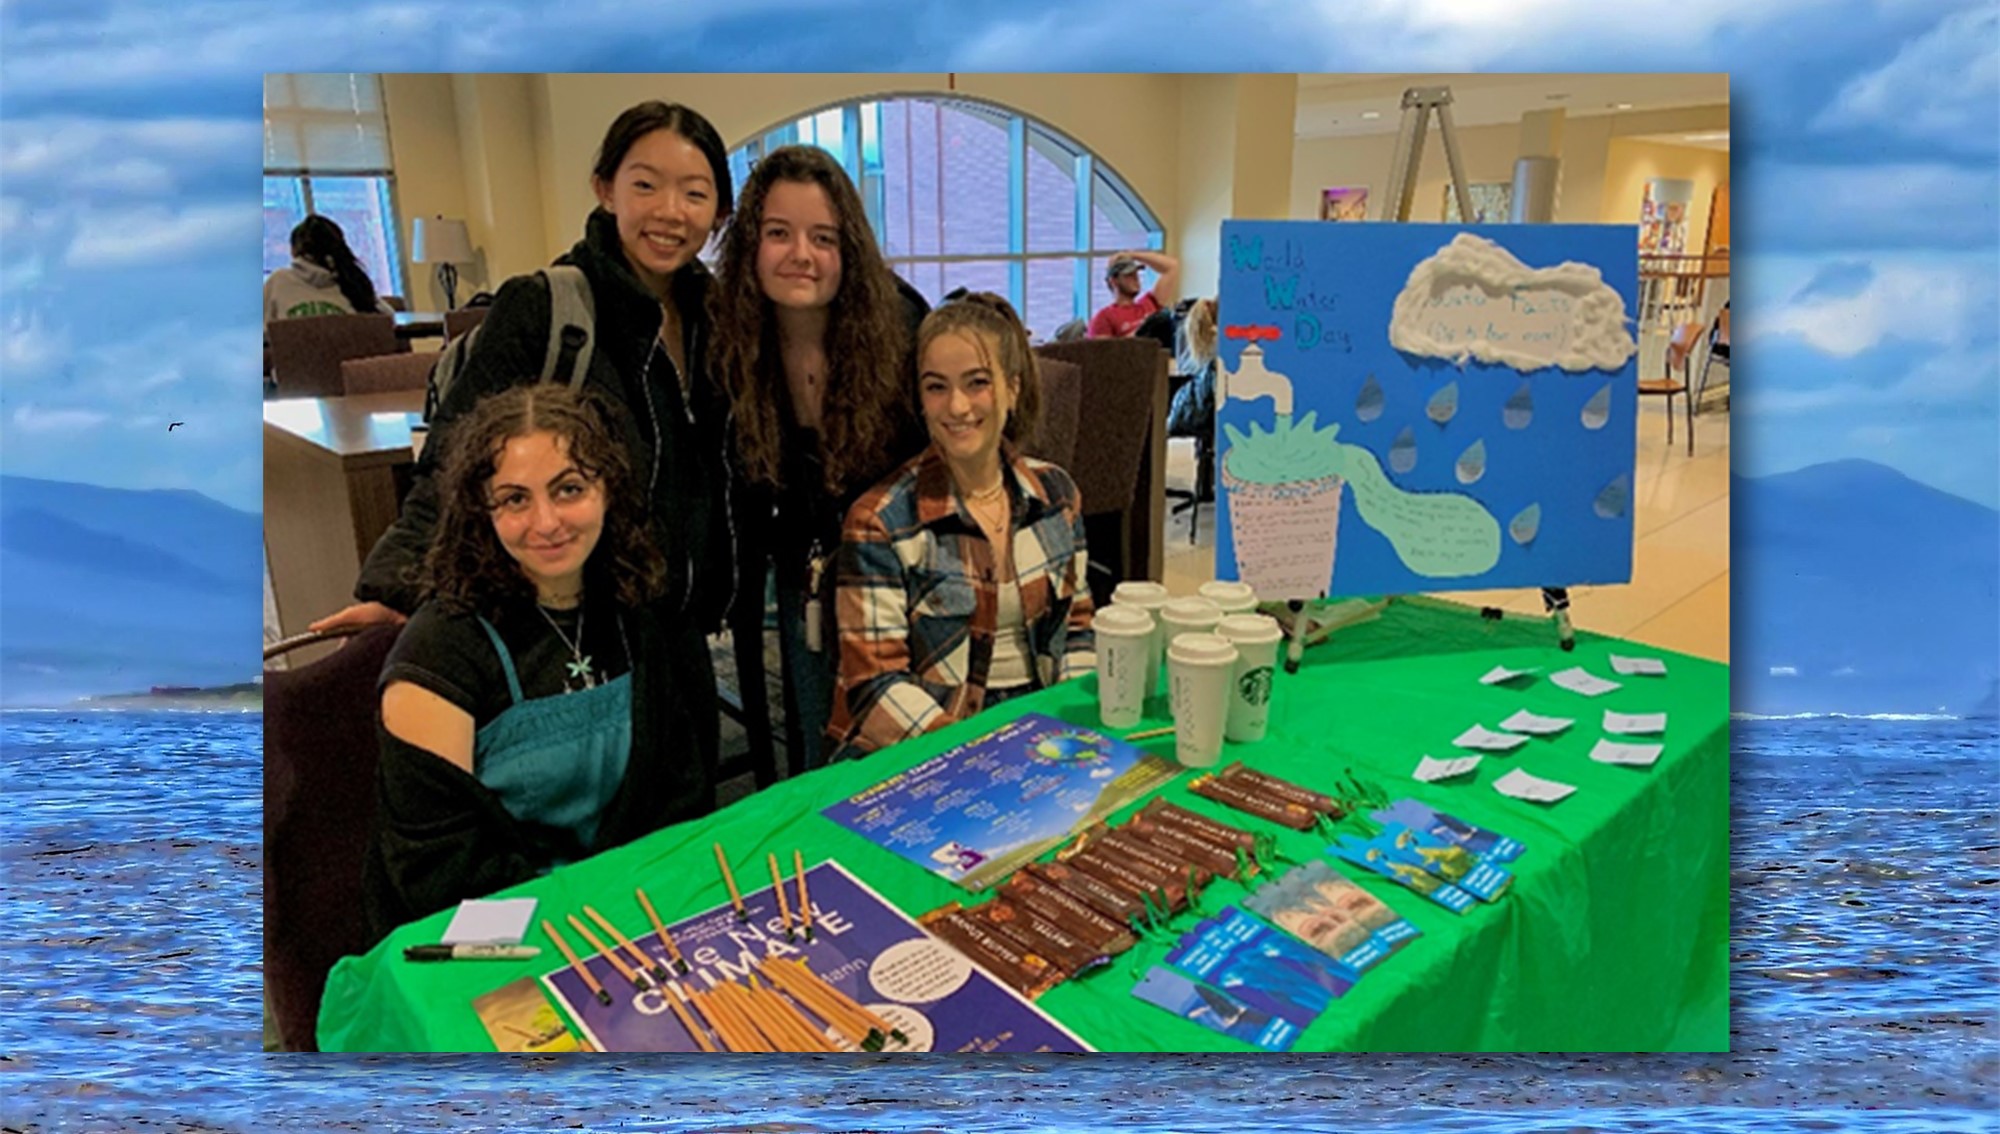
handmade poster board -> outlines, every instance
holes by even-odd
[[[1224,221],[1220,297],[1222,381],[1219,385],[1217,578],[1247,580],[1266,600],[1615,583],[1631,578],[1636,417],[1636,238],[1633,226],[1365,224]]]
[[[743,893],[749,921],[741,921],[727,902],[668,927],[691,972],[676,979],[701,991],[723,981],[746,982],[753,962],[771,958],[803,961],[819,976],[905,1033],[909,1040],[884,1050],[1003,1052],[1090,1051],[1080,1039],[954,949],[936,939],[836,863],[827,860],[808,869],[807,882],[814,923],[814,935],[788,938],[773,888]],[[638,990],[601,956],[591,955],[584,962],[613,1000],[601,1005],[574,970],[562,966],[541,978],[590,1044],[600,1051],[696,1051],[700,1050],[656,986]],[[670,955],[656,932],[632,940],[643,953],[664,963]]]

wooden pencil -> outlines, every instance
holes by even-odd
[[[669,974],[664,965],[655,958],[646,955],[618,929],[590,905],[586,904],[584,908],[585,914],[607,932],[633,959],[639,968],[650,973],[658,981],[666,979]]]
[[[738,890],[721,844],[717,841],[713,847],[716,859],[739,921],[747,922],[749,918],[748,913]]]
[[[657,913],[642,887],[634,889],[637,897],[678,970],[685,975],[688,971],[688,966],[676,943]]]
[[[774,1051],[791,1051],[793,1046],[784,1036],[783,1029],[769,1019],[763,1006],[755,1002],[743,987],[732,982],[718,986],[717,994],[723,996],[748,1025]]]
[[[690,987],[684,990],[689,1004],[697,1015],[708,1023],[722,1049],[731,1052],[747,1050],[731,1024],[725,1020],[709,998],[699,990]]]
[[[789,940],[794,934],[792,916],[786,896],[784,882],[775,852],[767,855],[776,901],[783,919],[786,934]]]
[[[813,940],[813,922],[805,869],[801,852],[795,849],[794,854],[795,871],[798,890],[798,901],[803,930],[808,941]]]
[[[813,1026],[798,1006],[781,994],[774,985],[763,983],[751,977],[751,994],[765,1003],[774,1017],[780,1020],[788,1033],[795,1037],[800,1045],[798,1050],[816,1052],[830,1052],[836,1050],[821,1031]]]
[[[728,991],[729,986],[726,982],[712,987],[705,993],[706,1003],[728,1020],[735,1035],[739,1051],[767,1052],[775,1050],[762,1036],[743,1013]]]
[[[887,1020],[856,1002],[835,986],[825,981],[815,973],[801,960],[793,963],[809,984],[815,984],[842,1005],[856,1012],[873,1027],[879,1029],[885,1036],[901,1034]]]
[[[542,927],[598,1001],[606,1007],[614,1003],[610,995],[584,965],[566,941],[558,932],[551,922],[543,918],[541,922]]]
[[[647,985],[638,972],[634,970],[620,958],[581,921],[573,914],[567,916],[567,921],[601,956],[612,964],[614,968],[637,988],[644,989]]]
[[[1126,734],[1123,739],[1128,742],[1152,739],[1173,734],[1176,726],[1169,725],[1150,729],[1141,730]]]
[[[704,1029],[693,1019],[685,1002],[685,995],[676,982],[669,980],[666,984],[668,991],[667,1002],[670,1008],[702,1051],[712,1053],[716,1051],[715,1045],[708,1037]]]
[[[858,1047],[865,1045],[871,1031],[879,1030],[886,1037],[887,1029],[876,1029],[873,1023],[830,996],[823,987],[808,983],[796,971],[794,964],[771,959],[764,970],[789,993],[832,1026]]]

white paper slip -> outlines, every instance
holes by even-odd
[[[1497,751],[1508,751],[1526,743],[1529,738],[1525,736],[1489,730],[1480,725],[1474,725],[1455,739],[1453,743],[1460,747]]]
[[[1492,685],[1501,684],[1518,678],[1531,676],[1539,672],[1538,668],[1524,669],[1511,669],[1507,667],[1497,665],[1480,678],[1481,684]]]
[[[1606,710],[1603,717],[1603,732],[1636,735],[1660,734],[1666,730],[1667,716],[1666,712],[1644,713],[1622,713]]]
[[[1520,710],[1501,722],[1501,728],[1517,733],[1525,733],[1539,735],[1548,735],[1562,732],[1574,723],[1574,719],[1558,718],[1541,716],[1526,710]]]
[[[1662,659],[1646,657],[1627,657],[1613,654],[1609,656],[1610,665],[1617,674],[1629,676],[1633,675],[1664,676],[1667,672],[1665,663]]]
[[[1494,788],[1503,794],[1516,798],[1537,802],[1557,802],[1576,791],[1575,785],[1564,784],[1531,775],[1517,768],[1509,771],[1494,782]]]
[[[1561,687],[1586,696],[1595,696],[1621,688],[1620,683],[1597,677],[1580,667],[1572,667],[1550,675],[1550,681]]]
[[[518,944],[523,940],[538,902],[532,897],[500,900],[466,900],[460,904],[440,941],[444,944]]]
[[[1457,777],[1476,770],[1484,757],[1476,755],[1440,760],[1424,754],[1412,777],[1421,782],[1434,782]]]
[[[1646,767],[1653,765],[1663,752],[1663,744],[1635,744],[1599,739],[1590,753],[1590,759],[1602,763]]]

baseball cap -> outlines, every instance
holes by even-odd
[[[1106,274],[1107,279],[1124,275],[1130,272],[1135,272],[1143,266],[1139,260],[1129,257],[1120,257],[1112,260],[1107,269]]]

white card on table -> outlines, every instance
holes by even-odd
[[[1539,668],[1523,669],[1511,669],[1505,666],[1496,665],[1479,679],[1482,684],[1491,685],[1501,684],[1518,678],[1530,676],[1539,672]]]
[[[1460,747],[1497,751],[1509,751],[1527,742],[1529,737],[1489,730],[1480,725],[1475,724],[1455,739],[1453,743]]]
[[[1516,712],[1501,723],[1501,728],[1513,732],[1540,735],[1549,735],[1562,732],[1574,723],[1573,719],[1546,717],[1528,711],[1524,709]]]
[[[1550,675],[1550,681],[1565,689],[1587,696],[1595,696],[1621,688],[1620,683],[1598,677],[1579,667],[1572,667]]]
[[[1615,672],[1621,675],[1630,676],[1634,675],[1663,676],[1667,673],[1665,662],[1661,659],[1646,657],[1627,657],[1613,654],[1609,656],[1609,662]]]
[[[1511,770],[1494,782],[1495,789],[1508,796],[1535,802],[1557,802],[1577,790],[1574,786],[1534,776],[1517,768]]]
[[[1474,755],[1444,760],[1438,760],[1428,755],[1423,755],[1412,777],[1421,782],[1434,782],[1459,776],[1474,771],[1483,760],[1482,756]]]
[[[1663,744],[1635,744],[1599,739],[1589,755],[1592,760],[1602,763],[1646,767],[1653,765],[1663,752]]]
[[[472,899],[461,902],[440,941],[444,944],[518,944],[523,940],[537,905],[537,898],[516,898],[497,900]]]
[[[1634,735],[1660,734],[1666,730],[1667,716],[1666,712],[1644,713],[1620,713],[1606,709],[1603,719],[1603,732]]]

